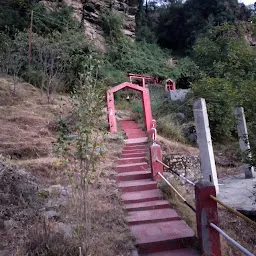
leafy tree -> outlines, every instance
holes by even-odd
[[[71,29],[75,29],[78,30],[78,22],[75,21],[72,17],[72,8],[63,4],[64,5],[60,5],[57,9],[51,10],[47,9],[44,5],[34,5],[33,7],[34,13],[33,28],[33,32],[38,34],[41,35],[46,36],[56,31],[61,32],[65,32],[67,28]]]
[[[176,82],[176,86],[180,89],[186,89],[190,87],[192,83],[203,77],[204,77],[205,74],[204,73],[200,68],[191,58],[187,57],[185,57],[179,61],[177,67],[179,72],[179,76]]]
[[[150,44],[143,42],[138,42],[134,43],[131,39],[124,37],[119,40],[117,44],[112,45],[108,54],[108,60],[116,69],[121,70],[125,72],[140,73],[145,74],[156,75],[164,78],[171,77],[174,72],[175,72],[175,68],[170,68],[166,63],[168,56],[165,52],[161,50],[158,46],[154,44]]]
[[[138,9],[135,17],[136,25],[136,38],[139,38],[141,33],[142,28],[146,26],[146,15],[144,5],[144,0],[138,0]]]
[[[240,8],[237,0],[210,0],[206,1],[202,0],[188,0],[184,3],[177,1],[172,1],[167,8],[163,8],[160,13],[159,24],[157,31],[158,39],[161,46],[167,47],[176,50],[184,50],[192,47],[197,37],[201,34],[206,32],[210,27],[223,24],[223,23],[227,22],[235,25],[240,13]]]
[[[23,29],[28,27],[29,25],[29,9],[30,3],[29,1],[7,0],[2,0],[0,4],[0,31],[4,32],[12,36],[18,31],[23,30]]]
[[[245,6],[246,5],[242,3],[240,7],[239,17],[238,15],[239,20],[244,21],[248,21],[250,20],[253,13],[253,10]]]
[[[98,164],[104,153],[103,145],[104,137],[98,133],[104,125],[101,120],[102,112],[105,102],[104,92],[101,87],[102,81],[95,77],[95,73],[97,74],[100,67],[101,63],[94,59],[93,56],[88,56],[84,70],[80,75],[80,82],[79,86],[75,88],[71,96],[70,101],[71,109],[69,114],[75,122],[71,127],[73,134],[72,138],[67,129],[68,124],[65,121],[66,117],[62,116],[60,118],[59,136],[54,144],[55,150],[58,157],[57,165],[61,165],[68,180],[73,189],[73,193],[82,203],[78,210],[78,216],[82,216],[84,227],[77,233],[76,238],[81,245],[80,250],[80,254],[88,255],[92,254],[92,248],[90,247],[93,229],[91,227],[92,214],[90,202],[88,195],[90,192],[90,185],[96,180],[99,175],[98,168]]]
[[[106,9],[102,11],[101,16],[101,26],[107,38],[110,42],[110,44],[114,43],[119,40],[123,36],[122,32],[123,26],[123,17],[118,13],[114,10],[113,10]]]
[[[22,31],[29,28],[30,20],[31,10],[34,10],[33,28],[33,32],[43,35],[49,34],[55,31],[64,31],[67,27],[72,28],[78,25],[71,16],[72,12],[72,8],[67,6],[64,4],[59,4],[57,8],[53,9],[47,9],[44,5],[35,3],[39,1],[20,0],[16,0],[4,1],[6,0],[0,2],[0,31],[4,32],[8,34],[13,37],[16,32]]]
[[[196,42],[193,48],[193,52],[196,62],[207,75],[213,77],[220,77],[228,79],[234,82],[244,79],[250,79],[251,77],[256,75],[255,66],[256,62],[255,58],[255,54],[252,48],[241,38],[237,34],[235,27],[227,24],[223,24],[225,25],[215,27],[210,36],[206,37],[199,37]]]
[[[155,33],[157,25],[158,20],[158,16],[157,12],[158,10],[157,1],[149,2],[151,1],[146,1],[146,5],[144,7],[143,5],[143,1],[140,1],[139,4],[138,11],[136,15],[136,40],[139,41],[144,41],[148,43],[156,43],[157,41],[156,35]]]
[[[195,97],[200,97],[206,99],[208,113],[211,131],[212,136],[215,141],[226,140],[231,138],[235,128],[234,117],[233,113],[237,95],[235,90],[230,82],[224,79],[216,78],[203,78],[197,82],[192,85],[192,90]]]

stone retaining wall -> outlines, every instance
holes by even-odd
[[[199,156],[191,155],[177,155],[174,154],[170,155],[164,155],[163,158],[164,163],[171,167],[176,172],[194,182],[199,180],[203,177],[202,176],[200,168],[200,161]],[[170,171],[165,170],[170,173],[171,176],[180,180],[180,178],[169,170]]]

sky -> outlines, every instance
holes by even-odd
[[[237,2],[241,2],[242,4],[242,1],[245,5],[254,4],[256,1],[256,0],[240,0]]]

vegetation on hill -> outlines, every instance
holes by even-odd
[[[191,92],[187,100],[182,103],[174,103],[164,96],[157,100],[153,99],[154,115],[161,120],[170,120],[163,117],[172,113],[172,121],[168,123],[177,127],[184,124],[184,118],[175,118],[175,113],[184,113],[186,122],[193,121],[192,104],[194,98],[199,97],[205,98],[207,103],[211,129],[214,142],[224,142],[237,138],[234,114],[234,108],[238,106],[244,106],[249,130],[249,134],[253,151],[255,151],[255,122],[256,118],[254,109],[255,103],[254,98],[256,83],[256,54],[254,45],[255,27],[255,6],[246,6],[235,0],[213,0],[209,1],[191,0],[184,1],[176,0],[160,1],[162,4],[156,1],[146,1],[147,3],[141,11],[137,28],[137,40],[141,42],[151,42],[152,37],[159,46],[171,49],[173,54],[178,59],[178,63],[175,67],[176,80],[178,88],[192,88]],[[157,94],[154,89],[151,95]]]
[[[89,56],[100,61],[102,65],[96,75],[105,82],[101,85],[107,87],[125,81],[127,72],[142,73],[166,78],[171,77],[176,80],[178,88],[192,88],[193,97],[205,97],[208,105],[213,137],[214,140],[229,140],[234,134],[234,126],[233,107],[238,106],[244,106],[251,137],[254,133],[255,111],[251,111],[254,107],[254,97],[256,70],[256,56],[254,47],[250,45],[245,38],[245,34],[250,34],[252,41],[256,30],[255,23],[255,6],[246,7],[235,0],[213,0],[209,1],[193,0],[183,1],[179,0],[151,1],[139,1],[138,10],[136,16],[136,42],[122,34],[123,19],[121,14],[112,9],[101,10],[101,26],[105,34],[108,50],[107,54],[99,53],[87,41],[82,32],[82,28],[79,23],[72,18],[72,9],[62,3],[56,4],[54,8],[46,8],[41,2],[25,0],[1,1],[0,8],[0,68],[2,72],[12,75],[15,81],[20,77],[46,91],[50,102],[51,95],[60,90],[65,91],[71,91],[79,85],[80,75],[89,61]],[[31,59],[29,62],[28,51],[30,15],[34,10]],[[172,104],[167,100],[161,100],[160,104]],[[15,94],[15,82],[12,90]],[[166,107],[159,107],[160,112]],[[191,116],[191,111],[185,115]],[[177,61],[173,62],[174,57]]]
[[[47,7],[42,1],[30,0],[2,0],[0,4],[0,72],[12,76],[12,82],[7,84],[11,87],[8,97],[13,98],[15,103],[20,96],[16,89],[21,85],[17,82],[22,79],[40,88],[47,97],[48,103],[54,103],[53,96],[58,92],[71,92],[74,111],[70,114],[76,118],[72,127],[79,136],[71,141],[67,140],[70,131],[66,129],[66,121],[61,118],[61,129],[59,138],[59,151],[64,169],[69,171],[69,177],[72,181],[76,176],[81,177],[80,182],[83,198],[77,201],[77,208],[86,196],[95,175],[95,165],[101,155],[101,146],[93,138],[104,125],[96,122],[102,113],[96,112],[103,108],[103,92],[109,87],[127,80],[126,72],[155,75],[161,78],[174,78],[178,88],[192,88],[188,98],[183,102],[172,103],[161,87],[150,86],[152,111],[158,122],[158,131],[184,143],[185,127],[193,122],[192,103],[196,97],[206,98],[212,135],[214,142],[224,142],[231,141],[237,136],[235,131],[234,106],[244,106],[252,148],[256,153],[256,57],[254,37],[256,33],[256,5],[247,7],[236,0],[178,0],[146,1],[140,0],[136,17],[136,36],[135,40],[123,35],[123,19],[121,14],[113,9],[102,10],[100,25],[104,31],[107,44],[107,53],[100,53],[89,43],[83,32],[83,27],[72,15],[72,9],[59,1],[52,7]],[[135,94],[131,105],[137,113],[142,111]],[[28,248],[30,255],[36,253],[38,243],[36,239]],[[88,238],[87,229],[78,230],[81,241]],[[29,29],[32,10],[33,12],[33,34],[30,42]],[[118,246],[107,254],[117,254]],[[47,244],[40,249],[46,250],[46,256],[49,249]],[[84,250],[90,251],[86,243]],[[112,195],[105,194],[111,201]],[[29,42],[32,46],[29,54]],[[99,136],[103,141],[103,132]],[[79,217],[84,216],[84,211]],[[80,248],[75,244],[76,249]]]

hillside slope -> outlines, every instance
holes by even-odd
[[[98,49],[102,51],[106,51],[106,44],[103,31],[100,25],[101,21],[101,17],[100,16],[102,11],[111,7],[123,15],[124,23],[123,34],[133,38],[135,37],[135,15],[137,11],[138,4],[138,0],[131,0],[127,1],[123,0],[111,0],[113,1],[105,0],[90,0],[85,2],[84,7],[80,0],[64,0],[63,2],[68,5],[73,7],[74,11],[74,16],[80,23],[83,17],[84,19],[84,31],[86,36],[89,41],[95,45]]]
[[[120,201],[118,189],[115,180],[115,171],[113,167],[118,158],[122,144],[119,135],[106,137],[104,146],[106,150],[105,157],[98,164],[96,182],[90,184],[86,202],[87,212],[90,216],[90,222],[89,226],[81,208],[85,203],[80,193],[68,179],[65,167],[59,165],[53,151],[52,142],[57,141],[58,127],[58,117],[61,113],[68,116],[69,110],[68,96],[62,95],[55,95],[52,104],[48,104],[46,95],[38,89],[27,83],[18,83],[15,96],[12,91],[13,83],[11,77],[0,77],[0,172],[0,256],[15,255],[19,256],[30,255],[48,255],[79,256],[79,246],[84,255],[91,255],[104,256],[108,255],[131,256],[133,248],[132,239],[124,220],[124,213]]]

